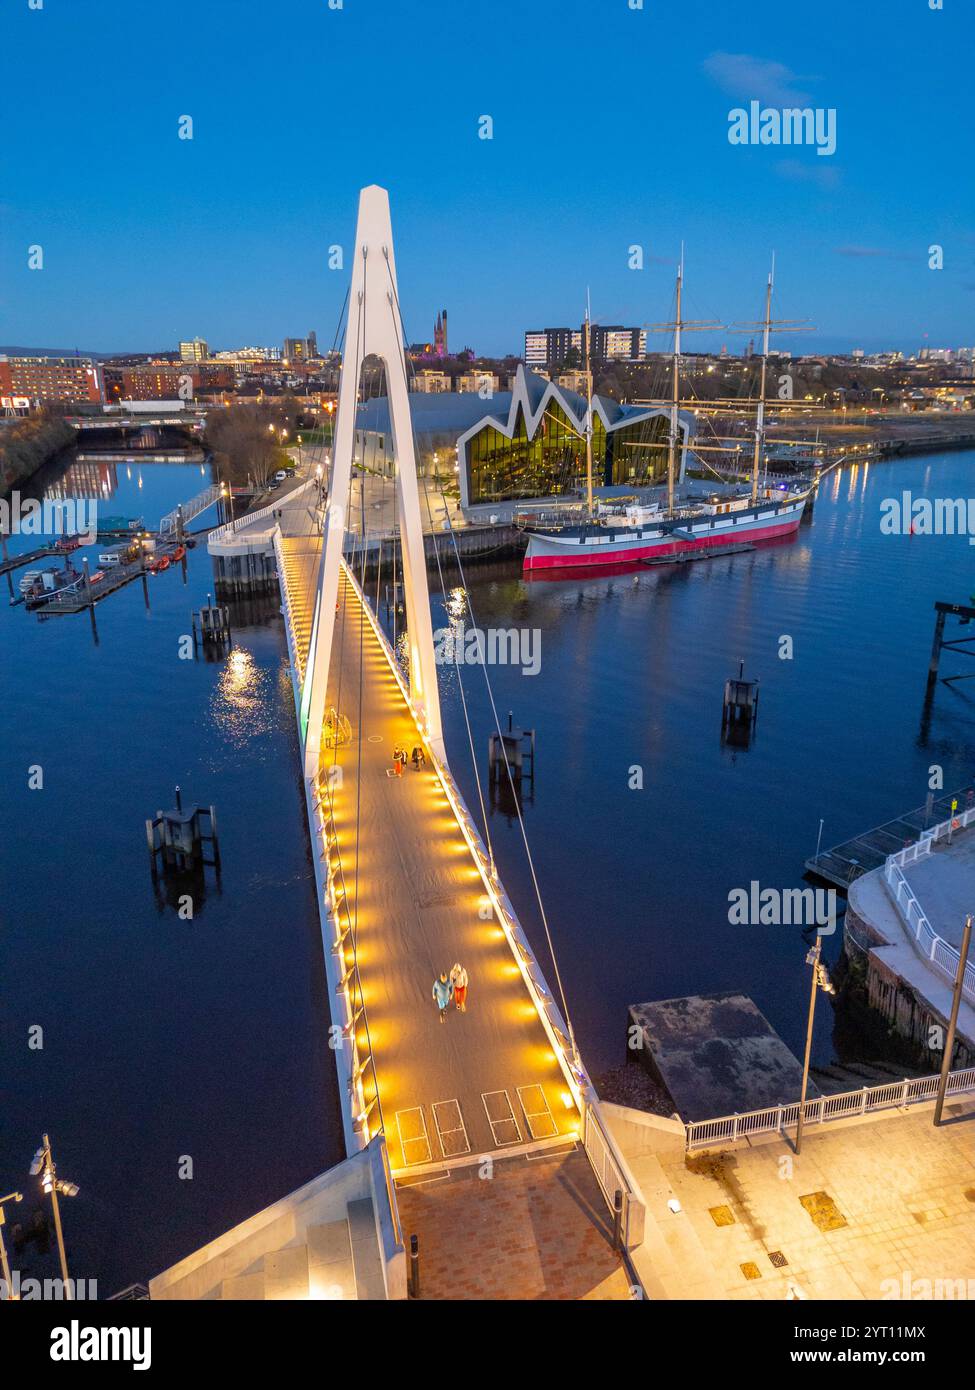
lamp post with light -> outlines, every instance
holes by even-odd
[[[21,1192],[12,1192],[0,1198],[0,1268],[2,1274],[4,1289],[3,1298],[11,1302],[17,1300],[17,1295],[13,1293],[10,1268],[3,1236],[3,1227],[5,1220],[4,1205],[8,1202],[20,1203],[24,1198]]]
[[[76,1196],[80,1190],[77,1185],[57,1178],[49,1136],[45,1133],[42,1138],[42,1145],[36,1152],[29,1171],[31,1176],[40,1176],[43,1189],[51,1198],[62,1278],[64,1285],[64,1297],[69,1300],[74,1298],[70,1283],[57,1194],[70,1197]]]
[[[934,1115],[934,1127],[940,1127],[949,1078],[958,1016],[965,979],[972,932],[973,915],[968,913],[964,927],[954,987],[947,1034],[945,1041]]]
[[[795,1145],[795,1154],[800,1154],[804,1120],[813,1033],[816,998],[818,989],[822,989],[825,993],[836,993],[825,966],[821,961],[822,937],[817,931],[815,946],[806,955],[806,963],[812,966],[812,976],[800,1102],[798,1112]]]

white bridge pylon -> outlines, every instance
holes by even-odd
[[[409,402],[405,344],[402,331],[387,190],[374,185],[360,191],[354,258],[340,381],[329,490],[309,653],[301,696],[300,721],[306,779],[317,779],[330,663],[334,636],[340,564],[350,506],[351,480],[358,392],[363,360],[367,354],[377,355],[384,363],[393,450],[409,652],[409,688],[414,711],[432,749],[441,759],[445,758],[423,538],[415,446]]]

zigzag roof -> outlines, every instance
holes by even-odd
[[[513,437],[517,425],[519,408],[523,413],[529,438],[534,436],[549,404],[554,401],[583,434],[585,428],[587,404],[583,396],[525,369],[524,365],[518,366],[513,392],[505,393],[506,401],[495,396],[496,409],[486,411],[485,415],[458,438],[458,449],[489,422],[508,438]],[[594,394],[592,401],[594,414],[601,418],[607,432],[665,414],[664,408],[621,405],[610,398]],[[693,417],[684,411],[679,413],[679,424],[686,441],[693,431]],[[506,418],[503,405],[507,404]]]
[[[476,392],[454,393],[410,393],[410,404],[415,430],[420,434],[455,436],[458,448],[488,424],[510,439],[516,431],[519,411],[523,414],[529,436],[534,436],[549,405],[554,401],[582,434],[585,430],[586,400],[581,394],[559,385],[519,365],[513,391],[497,393],[485,400]],[[607,396],[593,395],[593,410],[601,419],[608,432],[668,413],[665,408],[621,405]],[[384,396],[360,403],[356,415],[357,429],[384,432],[389,428],[388,401]],[[693,415],[681,411],[678,421],[686,441],[694,431]]]

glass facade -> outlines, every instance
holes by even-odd
[[[604,462],[603,481],[606,486],[649,486],[666,477],[667,469],[669,422],[665,416],[660,415],[628,425],[622,425],[608,434],[608,450]],[[681,444],[678,440],[677,466],[679,470]]]
[[[520,407],[512,439],[488,423],[466,442],[470,504],[557,495],[585,486],[586,451],[584,434],[554,399],[547,406],[534,435],[530,439]],[[662,415],[607,431],[598,411],[593,413],[593,478],[596,485],[638,486],[655,482],[666,474],[668,421]]]

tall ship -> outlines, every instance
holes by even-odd
[[[526,572],[676,560],[696,552],[749,548],[756,542],[787,536],[798,529],[811,488],[807,482],[775,487],[759,482],[765,435],[765,405],[774,269],[768,274],[764,319],[757,325],[763,331],[759,393],[757,403],[750,484],[705,497],[681,496],[676,484],[676,462],[680,436],[680,364],[682,331],[720,328],[720,324],[686,322],[682,318],[683,256],[676,279],[676,314],[673,323],[656,326],[674,331],[666,501],[634,502],[594,505],[592,454],[592,377],[589,353],[589,317],[587,309],[584,337],[588,408],[586,419],[586,511],[550,525],[527,524],[528,545],[523,563]],[[691,446],[696,454],[703,446]]]

